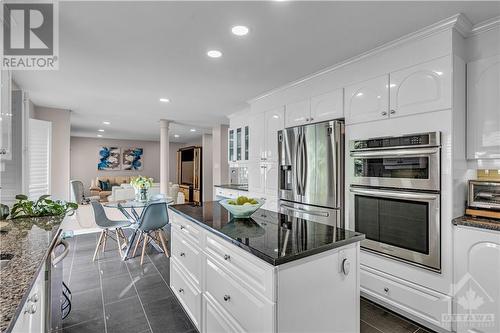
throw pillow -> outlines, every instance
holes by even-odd
[[[109,180],[105,181],[99,181],[99,184],[102,191],[111,191],[111,185]]]

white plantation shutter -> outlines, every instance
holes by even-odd
[[[29,180],[28,195],[31,200],[37,199],[40,195],[50,194],[50,176],[51,168],[50,164],[51,142],[51,122],[33,119],[29,119]]]

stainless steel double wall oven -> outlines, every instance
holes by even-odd
[[[350,221],[357,231],[365,234],[366,238],[362,243],[362,248],[440,272],[441,266],[440,204],[441,188],[440,176],[441,170],[440,164],[441,146],[439,132],[433,132],[395,137],[386,137],[363,140],[354,140],[349,143],[351,161],[350,210]]]

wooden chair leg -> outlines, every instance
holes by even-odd
[[[124,240],[125,246],[128,246],[128,240],[122,228],[119,228],[120,233],[122,237]]]
[[[122,257],[122,251],[121,247],[122,247],[120,239],[120,233],[118,229],[115,229],[116,240],[118,245],[118,249],[120,257]]]
[[[106,244],[108,236],[108,229],[105,229],[104,232],[104,237],[102,251],[104,253],[106,248]]]
[[[170,257],[166,244],[165,238],[164,237],[163,230],[158,230],[157,232],[161,241],[162,246],[165,254],[166,254],[167,257]]]
[[[93,258],[93,261],[95,261],[100,245],[101,245],[104,233],[104,230],[102,230],[99,237],[98,243],[97,243]]]
[[[133,252],[132,257],[135,257],[136,255],[136,253],[137,249],[142,237],[142,233],[139,233],[138,237],[137,237]]]
[[[142,267],[144,258],[146,247],[147,246],[149,237],[147,233],[145,233],[143,239],[143,245],[140,264]]]

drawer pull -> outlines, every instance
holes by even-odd
[[[36,313],[37,309],[37,308],[36,304],[32,303],[28,304],[24,312],[26,315],[26,313],[31,314],[32,314]]]
[[[29,298],[28,299],[29,302],[33,302],[34,303],[38,302],[39,298],[38,294],[36,293],[34,294]]]
[[[181,293],[185,292],[184,291],[184,289],[183,288],[179,288],[178,292]]]
[[[224,256],[224,260],[228,261],[228,259],[229,261],[231,257],[229,256],[231,255],[226,254]]]
[[[184,252],[180,252],[180,256],[183,257],[185,257],[185,253]]]
[[[385,287],[384,290],[385,293],[388,293],[389,292],[389,288],[387,287]]]
[[[181,230],[185,229],[185,227],[181,225],[180,228]]]
[[[230,295],[224,295],[224,299],[223,297],[224,301],[228,302],[230,299],[231,298]]]

